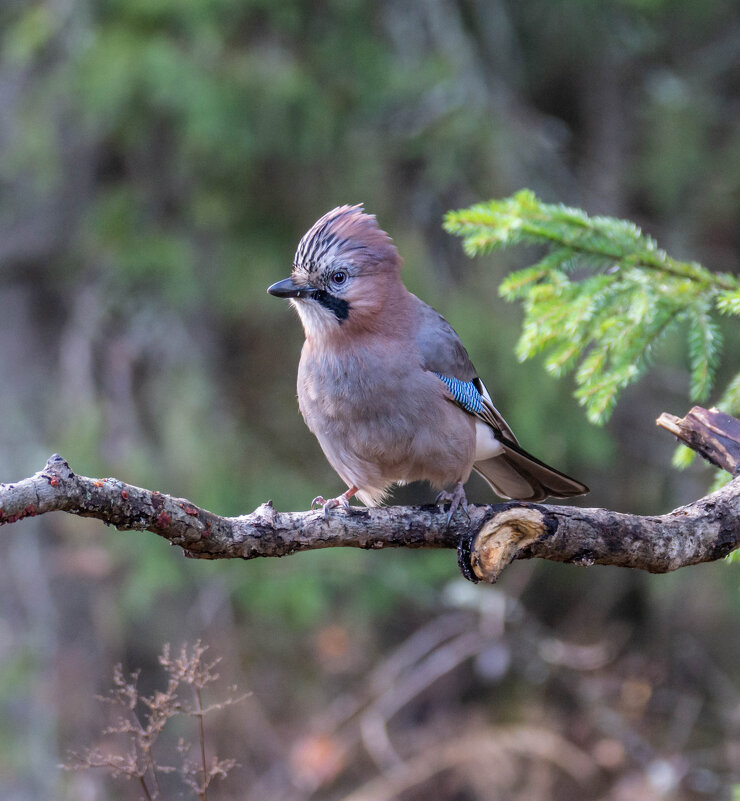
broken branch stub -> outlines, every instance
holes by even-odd
[[[665,515],[652,517],[620,514],[609,510],[513,503],[492,508],[492,513],[478,530],[462,536],[458,549],[458,562],[463,575],[470,580],[494,583],[508,564],[516,559],[538,557],[580,565],[607,564],[644,569],[650,572],[666,572],[691,564],[718,559],[736,549],[740,543],[740,477],[718,492]],[[656,422],[710,462],[736,476],[740,475],[740,421],[718,410],[694,407],[683,419],[664,413]]]
[[[655,423],[673,434],[688,447],[695,451],[712,464],[736,476],[740,473],[740,421],[715,408],[710,409],[694,406],[683,419],[668,413],[662,413]]]

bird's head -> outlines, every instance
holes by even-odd
[[[387,304],[399,292],[401,259],[389,236],[379,228],[375,216],[365,213],[360,205],[340,206],[321,217],[301,239],[296,252],[291,276],[269,287],[267,291],[274,296],[289,298],[299,314],[307,337],[327,337],[334,333],[373,329]]]

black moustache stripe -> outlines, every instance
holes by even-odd
[[[350,305],[347,301],[337,297],[323,290],[316,290],[313,294],[313,298],[326,308],[334,313],[340,323],[347,319],[349,313]]]

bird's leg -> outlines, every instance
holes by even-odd
[[[448,528],[453,517],[458,508],[461,508],[464,513],[469,517],[468,510],[468,504],[462,480],[458,481],[455,486],[452,493],[444,490],[438,494],[435,503],[442,506],[449,501],[450,505],[447,521]]]
[[[351,513],[350,500],[358,491],[358,487],[352,486],[345,492],[338,497],[326,500],[321,495],[314,498],[311,504],[312,510],[315,505],[323,506],[324,517],[327,518],[329,510],[341,506],[347,513]]]

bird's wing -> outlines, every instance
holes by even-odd
[[[418,327],[417,339],[424,369],[434,373],[446,386],[450,399],[467,412],[482,422],[482,431],[477,430],[476,459],[474,467],[501,497],[537,502],[549,496],[565,498],[586,493],[589,489],[580,482],[547,465],[521,448],[511,429],[493,404],[489,393],[479,377],[466,351],[454,329],[435,310],[417,299],[419,306],[417,310]]]
[[[423,363],[425,369],[468,382],[478,377],[477,373],[459,337],[450,324],[434,309],[413,295],[416,307],[413,311],[417,324],[416,336]]]
[[[462,408],[482,421],[486,425],[477,424],[475,470],[482,475],[500,497],[537,502],[549,497],[567,498],[587,493],[588,487],[536,458],[521,447],[503,418],[494,407],[486,390],[479,378],[466,382],[436,373],[447,387],[454,401]]]
[[[417,340],[422,358],[422,366],[427,370],[436,374],[445,384],[451,395],[451,399],[466,411],[489,425],[500,438],[517,444],[517,440],[507,423],[492,403],[491,397],[477,373],[461,340],[450,324],[435,310],[422,301],[416,298],[418,304],[417,317],[419,324],[417,331]]]

